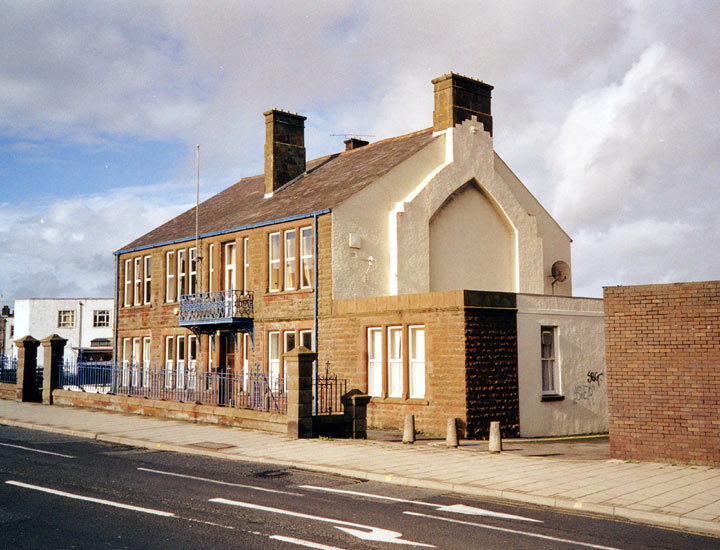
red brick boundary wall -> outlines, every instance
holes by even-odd
[[[720,281],[604,288],[605,334],[611,455],[616,458],[646,460],[675,461],[720,466]]]

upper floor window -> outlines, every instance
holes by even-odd
[[[215,243],[209,245],[208,250],[208,259],[209,257],[208,266],[208,291],[212,293],[215,289],[214,275],[215,271],[214,267],[215,249]]]
[[[249,286],[248,279],[250,262],[249,255],[249,237],[245,237],[243,240],[243,291],[249,291]]]
[[[224,244],[224,250],[223,265],[224,269],[223,286],[223,290],[234,290],[236,286],[235,270],[236,268],[236,247],[235,242],[229,242]]]
[[[197,249],[193,247],[189,249],[190,256],[189,269],[189,287],[188,294],[197,294]]]
[[[144,256],[144,304],[149,304],[151,300],[151,255]]]
[[[269,290],[271,292],[280,290],[280,232],[269,233]]]
[[[93,315],[93,327],[110,327],[110,310],[94,310]]]
[[[126,259],[124,263],[125,267],[124,272],[124,289],[123,306],[130,306],[132,302],[131,303],[132,283],[132,278],[131,268],[132,264],[130,259]]]
[[[186,249],[181,249],[177,251],[177,282],[178,286],[177,291],[177,295],[178,301],[186,291],[186,271],[187,267],[186,262]]]
[[[139,256],[134,259],[134,305],[140,305],[142,300],[142,260]]]
[[[300,231],[300,246],[301,268],[301,288],[308,288],[312,287],[313,281],[313,246],[312,227],[303,227]]]
[[[287,230],[284,234],[284,286],[285,290],[292,290],[296,288],[297,271],[296,266],[295,235],[295,230]]]
[[[58,310],[58,328],[75,328],[75,310]]]
[[[175,289],[174,262],[174,251],[170,251],[166,253],[166,302],[173,302],[175,299]]]

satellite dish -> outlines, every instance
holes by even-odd
[[[567,278],[570,272],[570,268],[568,264],[564,261],[559,260],[554,263],[551,268],[551,275],[553,279],[553,284],[560,282],[564,282]]]

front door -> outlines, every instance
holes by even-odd
[[[229,333],[221,333],[220,340],[217,374],[218,378],[218,402],[223,405],[231,403],[232,391],[232,379],[235,369],[235,359],[236,349],[235,334]]]

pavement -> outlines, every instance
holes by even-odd
[[[134,446],[244,461],[269,463],[369,480],[488,498],[509,500],[592,514],[596,514],[696,532],[720,535],[720,469],[702,466],[615,460],[609,459],[608,437],[560,438],[545,440],[504,440],[502,453],[488,453],[487,442],[462,440],[458,448],[447,448],[442,440],[420,439],[414,444],[402,444],[400,433],[370,431],[368,440],[295,439],[279,434],[96,410],[0,400],[0,424],[45,431]]]

